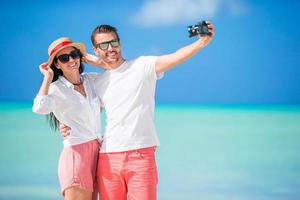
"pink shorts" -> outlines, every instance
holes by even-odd
[[[98,157],[99,149],[99,144],[98,140],[93,140],[88,142],[68,147],[65,147],[61,153],[59,161],[58,170],[58,175],[60,183],[61,188],[61,192],[64,197],[65,194],[65,190],[71,187],[76,186],[89,191],[93,192],[96,187],[96,173]]]
[[[149,148],[145,148],[122,152],[112,153],[99,153],[97,176],[98,188],[100,192],[100,200],[124,200],[128,199],[133,200],[157,200],[157,183],[158,181],[156,164],[155,159],[155,150],[154,146]]]

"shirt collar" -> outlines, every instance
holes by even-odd
[[[124,61],[121,65],[114,69],[105,70],[108,72],[111,73],[119,71],[125,66],[125,63],[127,63],[127,60],[124,59]]]
[[[59,76],[59,80],[68,87],[71,88],[75,89],[74,88],[74,85],[70,82],[63,76],[61,76],[63,75]],[[82,74],[81,76],[80,74],[81,78],[82,80],[83,78]]]

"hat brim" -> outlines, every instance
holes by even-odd
[[[48,59],[47,63],[49,64],[47,65],[51,65],[57,53],[63,49],[67,47],[74,47],[78,49],[79,49],[83,56],[87,55],[86,48],[84,44],[82,43],[72,43],[67,45],[66,45],[56,50],[56,52],[51,55]]]

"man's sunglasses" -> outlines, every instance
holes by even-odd
[[[68,54],[63,54],[57,57],[57,58],[60,62],[65,63],[69,62],[71,56],[73,58],[71,59],[76,59],[81,57],[82,54],[81,54],[80,50],[76,49],[72,51]]]
[[[114,48],[119,46],[119,44],[120,44],[118,39],[114,39],[114,40],[109,41],[97,44],[96,43],[96,48],[100,48],[102,50],[107,50],[109,46],[109,44]]]

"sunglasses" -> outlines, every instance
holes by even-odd
[[[57,57],[57,58],[60,62],[65,63],[69,62],[71,56],[73,58],[71,59],[76,59],[81,57],[82,54],[81,54],[80,50],[76,49],[72,51],[68,54],[63,54]]]
[[[119,40],[120,39],[113,39],[113,40],[97,44],[96,43],[96,48],[98,48],[102,50],[107,50],[109,46],[109,44],[114,48],[119,46],[120,45]]]

